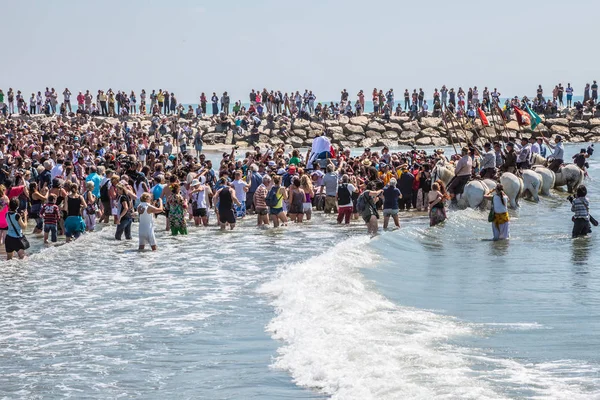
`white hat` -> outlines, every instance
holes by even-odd
[[[284,168],[280,168],[277,172],[277,175],[284,175],[286,174],[286,170]]]
[[[197,179],[193,179],[190,185],[192,187],[200,185],[200,181]]]

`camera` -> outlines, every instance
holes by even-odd
[[[571,204],[574,200],[574,196],[571,195],[567,197],[567,201],[568,199]]]

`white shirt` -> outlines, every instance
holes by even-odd
[[[61,164],[56,164],[51,170],[51,179],[53,179],[57,177],[58,176],[63,176],[63,165]]]
[[[246,201],[246,191],[244,191],[244,188],[249,185],[241,179],[237,180],[236,180],[231,183],[235,190],[236,197],[237,197],[240,202]]]
[[[504,204],[502,204],[502,200],[498,194],[494,194],[493,198],[492,198],[494,210],[494,212],[499,214],[508,212],[508,207],[509,201],[508,197],[504,194]]]

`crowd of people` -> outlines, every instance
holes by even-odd
[[[76,112],[100,116],[159,115],[176,115],[187,118],[224,114],[236,117],[258,115],[261,119],[264,115],[298,117],[312,117],[323,120],[337,118],[342,115],[355,116],[365,114],[367,96],[363,90],[359,90],[353,102],[348,91],[343,88],[339,101],[319,102],[312,90],[284,92],[278,90],[252,89],[245,104],[241,99],[233,103],[227,91],[218,96],[214,91],[210,97],[201,92],[195,110],[192,105],[184,106],[171,91],[159,89],[148,94],[144,88],[136,95],[135,91],[113,90],[97,90],[95,94],[88,90],[80,91],[76,96],[66,87],[61,94],[54,88],[46,88],[44,92],[31,93],[29,97],[20,91],[9,88],[5,94],[0,88],[0,113],[4,115],[59,114],[66,115]],[[401,100],[397,100],[394,90],[373,89],[371,97],[373,114],[385,117],[407,114],[415,118],[431,115],[438,116],[447,109],[459,116],[474,117],[478,107],[485,112],[493,112],[496,107],[499,112],[509,115],[515,104],[528,104],[535,112],[548,115],[557,113],[561,107],[575,108],[582,113],[595,111],[598,100],[598,85],[594,80],[591,85],[587,83],[583,91],[583,101],[573,103],[574,90],[569,82],[566,87],[560,83],[556,85],[549,96],[545,96],[543,88],[539,84],[535,97],[515,97],[501,102],[501,94],[495,87],[492,91],[486,87],[480,92],[477,86],[469,87],[466,91],[461,87],[456,90],[445,85],[429,94],[422,89],[404,90]],[[432,99],[430,105],[427,100],[428,96]],[[73,95],[77,104],[72,103]]]
[[[154,114],[149,128],[123,118],[119,123],[90,124],[88,105],[93,105],[89,90],[77,97],[79,113],[63,113],[32,128],[23,118],[0,118],[0,240],[4,243],[8,258],[24,256],[29,243],[24,233],[28,227],[46,243],[56,242],[61,234],[69,241],[95,230],[98,223],[116,225],[115,240],[132,239],[132,222],[137,218],[139,229],[139,247],[157,249],[154,227],[157,214],[165,215],[165,228],[173,235],[185,235],[189,225],[208,227],[213,211],[220,229],[233,229],[239,221],[253,215],[258,226],[279,226],[311,219],[314,212],[337,213],[337,222],[346,224],[361,218],[371,234],[377,232],[380,216],[386,229],[391,221],[399,228],[398,214],[412,209],[429,212],[431,226],[446,220],[447,203],[471,177],[494,177],[498,171],[516,171],[528,168],[534,153],[544,154],[550,148],[555,161],[549,168],[558,168],[563,160],[562,138],[556,136],[554,144],[544,138],[522,139],[520,144],[486,143],[482,149],[472,145],[463,149],[461,156],[455,156],[456,176],[447,188],[441,180],[432,181],[431,170],[438,161],[449,161],[441,148],[429,154],[425,151],[392,152],[386,146],[380,151],[366,150],[354,157],[348,148],[334,149],[325,131],[318,134],[306,155],[296,149],[288,152],[285,147],[257,147],[236,158],[236,146],[215,165],[202,149],[201,130],[193,131],[192,122],[179,123],[176,116],[168,116],[177,102],[173,93],[151,91],[150,106]],[[248,113],[264,106],[269,115],[288,112],[316,114],[319,106],[312,91],[286,97],[278,91],[252,91]],[[106,96],[100,90],[97,98],[102,114],[137,112],[135,94],[109,90]],[[507,237],[508,231],[501,226],[509,221],[501,186],[491,198],[496,213],[494,238]],[[463,98],[442,86],[439,100],[445,108],[462,107]],[[373,97],[386,114],[394,105],[393,89],[385,92],[374,89]],[[213,92],[213,113],[229,114],[229,100],[226,91],[219,100]],[[58,94],[51,88],[42,104],[44,114],[56,112]],[[414,91],[405,106],[425,107],[423,91]],[[9,107],[25,107],[23,96],[10,89],[8,97]],[[591,146],[574,161],[583,168],[593,150]],[[490,93],[485,88],[483,100],[489,95],[494,105],[501,95],[495,90]],[[66,88],[61,109],[70,109],[70,91]],[[140,95],[139,111],[146,111],[144,95]],[[470,101],[480,108],[475,87]],[[593,85],[589,101],[597,101],[597,90]],[[343,90],[341,103],[348,101],[348,92]],[[206,101],[200,101],[200,111],[205,114]],[[31,112],[39,112],[37,97]],[[192,135],[193,149],[187,149]],[[365,101],[361,90],[358,102]],[[5,100],[1,90],[0,104]],[[233,112],[241,110],[236,103]]]

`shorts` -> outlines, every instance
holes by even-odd
[[[256,211],[256,214],[261,215],[268,215],[269,211],[267,208],[258,208],[254,211]]]
[[[229,223],[231,224],[235,224],[236,220],[235,216],[234,211],[230,209],[231,210],[219,210],[219,220],[221,224]]]
[[[374,214],[370,214],[371,213],[367,214],[362,214],[361,217],[363,218],[364,222],[368,224],[369,223],[371,218]]]
[[[207,210],[208,209],[204,208],[193,209],[193,217],[202,217],[202,218],[207,216]]]
[[[236,217],[238,218],[242,218],[246,216],[246,201],[242,201],[240,203],[242,204],[238,205],[235,205]]]
[[[280,208],[270,208],[269,210],[269,214],[272,215],[279,215],[282,211],[283,213],[283,207],[278,207]]]
[[[312,203],[308,202],[309,203],[303,203],[303,212],[306,213],[311,213],[312,211]]]
[[[5,249],[7,253],[17,252],[21,250],[24,250],[24,247],[22,243],[20,238],[17,238],[10,236],[7,235],[5,239]]]
[[[384,209],[383,212],[383,216],[394,216],[398,215],[399,210],[397,209]]]

